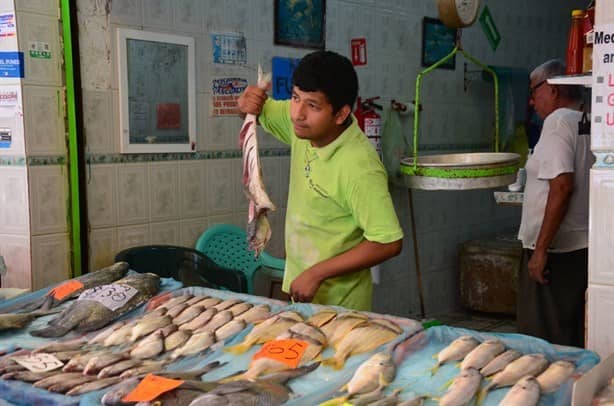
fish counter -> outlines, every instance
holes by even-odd
[[[476,399],[483,404],[570,405],[573,382],[599,362],[597,355],[584,349],[557,346],[526,335],[486,333],[442,326],[425,329],[415,320],[373,313],[350,311],[341,307],[286,303],[273,299],[199,287],[183,287],[176,280],[134,273],[120,264],[0,303],[0,405],[123,405],[127,404],[198,405],[216,404],[361,405],[462,405]]]

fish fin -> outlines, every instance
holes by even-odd
[[[321,406],[340,406],[344,405],[348,401],[350,396],[348,395],[344,395],[346,396],[342,396],[330,399],[318,405]]]
[[[322,360],[322,364],[331,367],[336,370],[339,370],[343,368],[345,364],[345,360],[343,358],[334,356],[330,358]]]
[[[242,354],[251,348],[252,345],[246,342],[245,342],[229,347],[224,350],[225,352],[229,352],[235,355],[239,355]]]
[[[488,392],[491,387],[491,385],[488,385],[479,391],[476,400],[476,404],[477,406],[481,406],[484,402],[488,393]]]
[[[442,364],[438,363],[432,368],[431,367],[430,373],[431,371],[431,377],[435,375],[438,371],[440,367],[440,365]]]
[[[379,386],[381,388],[383,388],[389,385],[390,383],[391,382],[387,382],[385,378],[383,373],[381,372],[380,372],[378,380]]]
[[[222,384],[237,381],[244,380],[248,380],[247,375],[245,370],[241,370],[218,381]]]
[[[448,380],[441,385],[438,390],[440,391],[444,391],[446,389],[450,387],[453,382],[453,379],[455,378],[452,378]]]

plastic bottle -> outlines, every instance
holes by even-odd
[[[567,64],[566,73],[569,74],[582,74],[583,50],[583,26],[584,10],[572,10],[572,20],[569,34],[567,51],[566,66]]]
[[[591,1],[586,11],[585,15],[583,19],[583,55],[582,72],[587,73],[592,71],[592,54],[593,50],[594,30],[594,24],[595,12],[594,1]]]

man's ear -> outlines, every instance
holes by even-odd
[[[351,113],[351,107],[348,105],[344,105],[335,115],[335,122],[337,125],[341,125],[345,122],[347,118]]]

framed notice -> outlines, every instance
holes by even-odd
[[[324,49],[325,43],[325,0],[274,0],[274,43],[280,45],[287,45],[304,48]]]
[[[132,153],[193,152],[196,148],[195,77],[195,64],[194,39],[190,37],[118,28],[118,43],[121,153]]]
[[[457,29],[450,28],[444,25],[441,20],[427,17],[423,17],[422,55],[421,61],[423,67],[429,67],[443,58],[451,52],[455,46],[457,34]],[[456,54],[453,57],[437,68],[455,70],[455,60]]]

